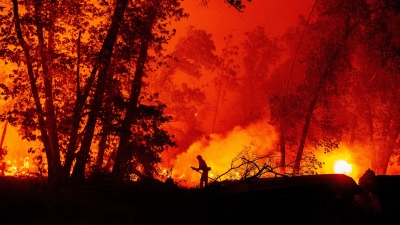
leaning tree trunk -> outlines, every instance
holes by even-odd
[[[44,151],[45,149],[46,156],[48,163],[48,179],[50,182],[54,178],[55,174],[54,158],[49,138],[47,131],[47,127],[42,106],[38,88],[36,84],[36,78],[33,71],[32,59],[30,55],[30,46],[26,42],[23,35],[19,15],[19,9],[17,0],[12,0],[13,5],[14,23],[18,41],[24,53],[27,69],[30,86],[32,93],[36,110],[37,117],[39,125],[39,129],[41,133],[41,140],[44,146]]]
[[[6,133],[7,132],[8,122],[9,121],[5,120],[2,135],[1,133],[0,144],[0,161],[4,160],[3,159],[4,154],[5,156],[5,153],[3,149],[3,145]]]
[[[94,98],[91,105],[88,120],[85,129],[84,137],[83,137],[80,150],[77,154],[76,162],[74,168],[71,179],[78,181],[82,180],[84,177],[85,168],[89,154],[97,119],[103,100],[104,91],[108,76],[108,69],[110,65],[115,42],[116,42],[118,33],[125,10],[127,6],[127,0],[119,0],[114,11],[112,22],[99,54],[103,57],[101,63],[100,61],[100,66]]]
[[[65,180],[69,178],[71,170],[72,164],[75,158],[75,153],[77,146],[78,134],[80,126],[83,108],[88,97],[98,70],[100,63],[104,61],[104,54],[100,53],[96,62],[89,77],[86,82],[82,93],[80,87],[80,42],[81,32],[79,32],[78,36],[77,53],[78,51],[77,57],[78,57],[77,61],[76,82],[76,97],[75,104],[72,116],[71,124],[71,128],[69,134],[69,140],[66,153],[64,166],[60,179]]]
[[[308,108],[302,132],[298,150],[295,161],[294,170],[294,174],[299,174],[300,170],[301,158],[302,160],[305,144],[305,142],[308,134],[309,128],[313,114],[317,101],[319,97],[319,91],[321,88],[321,81],[320,84]]]
[[[111,129],[111,125],[110,125],[112,122],[109,114],[108,113],[105,117],[102,128],[102,131],[100,139],[98,146],[98,152],[96,161],[95,165],[95,169],[94,169],[96,173],[101,173],[103,168],[103,164],[105,151],[107,147],[107,139],[110,133]]]
[[[306,113],[305,123],[303,127],[302,133],[296,158],[294,167],[294,171],[297,175],[300,171],[300,166],[303,155],[306,140],[308,133],[309,128],[316,104],[319,98],[321,91],[323,91],[326,86],[326,82],[328,82],[328,77],[334,75],[330,73],[335,70],[335,62],[337,61],[341,51],[346,47],[345,44],[354,28],[355,28],[356,24],[350,25],[350,17],[346,17],[345,26],[344,32],[343,39],[336,43],[332,42],[331,44],[335,46],[333,49],[329,49],[330,45],[326,45],[328,49],[323,49],[329,53],[329,50],[333,51],[331,56],[328,55],[327,65],[325,67],[319,81],[318,86],[308,108],[307,115]]]

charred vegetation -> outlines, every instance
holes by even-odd
[[[392,207],[398,203],[385,196],[386,200],[381,202],[383,211],[372,211],[356,199],[360,189],[352,178],[342,175],[310,175],[308,176],[256,179],[245,181],[225,182],[215,183],[203,189],[187,188],[180,188],[172,182],[161,182],[153,180],[143,180],[135,183],[115,184],[111,183],[95,184],[88,182],[83,186],[59,188],[50,188],[47,183],[37,179],[23,179],[8,177],[0,178],[0,199],[2,203],[0,213],[0,221],[5,224],[144,224],[172,223],[177,224],[207,224],[251,223],[264,220],[272,224],[290,224],[294,222],[311,223],[338,223],[349,224],[371,222],[387,222],[395,216],[397,208]],[[395,190],[394,184],[398,185],[398,177],[382,177],[378,179],[382,186]],[[389,194],[398,200],[399,194],[393,191]],[[388,186],[389,181],[393,186]]]

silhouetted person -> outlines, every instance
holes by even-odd
[[[202,171],[201,174],[202,174],[200,180],[200,188],[203,188],[203,184],[204,182],[204,187],[208,185],[208,171],[212,169],[211,168],[207,166],[206,162],[205,162],[201,156],[202,155],[198,155],[197,158],[199,163],[199,167],[197,168],[193,167],[191,168],[197,171],[201,170]]]
[[[376,178],[375,173],[373,170],[369,169],[367,170],[366,170],[364,174],[360,177],[359,182],[359,186],[360,186],[362,191],[361,193],[363,198],[367,197],[367,198],[369,197],[376,192],[377,187],[376,186]]]

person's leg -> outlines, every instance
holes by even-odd
[[[201,177],[201,187],[203,187],[203,182],[205,187],[206,186],[208,185],[208,176],[204,171]]]

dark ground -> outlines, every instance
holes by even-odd
[[[400,206],[399,196],[382,195],[361,202],[356,196],[355,200],[314,195],[294,189],[284,191],[280,190],[274,192],[268,191],[260,191],[237,193],[222,193],[219,188],[211,187],[204,189],[185,189],[170,185],[154,182],[144,182],[126,185],[98,184],[89,184],[79,187],[50,189],[45,182],[37,179],[27,178],[0,177],[0,224],[148,224],[292,224],[389,224],[399,220]]]

